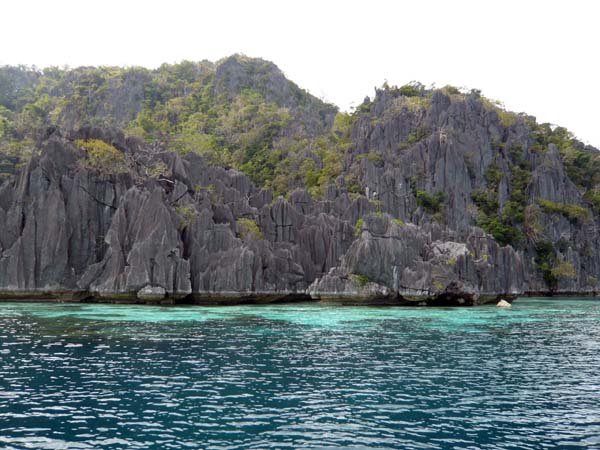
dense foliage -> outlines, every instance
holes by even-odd
[[[91,139],[89,140],[76,140],[75,144],[86,152],[86,157],[83,163],[87,167],[97,171],[104,175],[115,175],[127,172],[128,168],[126,162],[125,155],[113,146],[98,139]]]
[[[337,129],[331,127],[336,112],[335,108],[311,96],[286,79],[272,63],[237,55],[216,63],[187,61],[173,65],[164,65],[157,69],[105,67],[82,67],[77,69],[10,67],[0,67],[0,169],[5,175],[14,171],[17,164],[30,156],[36,140],[42,137],[51,125],[66,130],[73,130],[85,125],[116,127],[149,142],[159,142],[184,154],[191,151],[201,154],[214,163],[234,167],[246,173],[259,185],[272,186],[281,194],[302,183],[307,171],[301,164],[309,157],[316,163],[308,174],[311,186],[318,192],[327,179],[342,171],[330,156],[332,149],[339,149],[345,136],[344,117],[336,121]]]
[[[245,218],[238,218],[236,222],[239,237],[245,240],[251,238],[258,240],[263,239],[262,233],[258,225],[253,219]]]

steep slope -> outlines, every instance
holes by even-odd
[[[86,67],[69,70],[50,68],[42,71],[20,67],[0,67],[0,155],[5,163],[0,169],[0,177],[13,173],[16,165],[33,152],[49,127],[73,130],[89,125],[121,129],[148,142],[155,142],[183,153],[194,151],[210,156],[216,163],[232,165],[242,168],[260,184],[273,176],[275,160],[268,160],[274,149],[283,154],[295,150],[300,142],[305,142],[329,130],[337,110],[312,96],[288,80],[274,63],[235,55],[215,63],[204,61],[199,63],[185,62],[174,65],[164,65],[154,71],[142,68]]]
[[[37,72],[21,68],[0,69],[1,143],[7,177],[0,189],[0,288],[6,297],[39,295],[83,299],[122,299],[142,301],[272,301],[284,299],[328,298],[401,304],[475,304],[525,293],[596,294],[600,267],[598,216],[600,209],[600,152],[577,141],[564,129],[537,124],[533,117],[506,112],[476,91],[463,93],[452,87],[431,91],[418,84],[379,89],[352,114],[340,113],[289,82],[274,64],[237,55],[215,63],[185,63],[156,69],[80,69]]]
[[[404,95],[401,89],[379,90],[374,100],[360,106],[353,132],[353,145],[346,154],[345,171],[356,175],[368,198],[378,203],[382,212],[419,225],[436,222],[466,236],[477,225],[491,234],[500,245],[510,245],[522,253],[525,266],[526,291],[595,291],[599,259],[595,242],[598,232],[598,197],[600,155],[596,149],[583,146],[562,129],[536,124],[534,118],[503,111],[476,92],[467,95],[445,90]]]

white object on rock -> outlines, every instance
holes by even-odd
[[[501,299],[497,304],[496,306],[498,307],[509,308],[513,306],[510,303],[503,299]]]

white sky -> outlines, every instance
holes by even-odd
[[[582,140],[600,148],[600,24],[600,3],[593,0],[543,1],[436,1],[432,0],[394,1],[242,1],[220,0],[207,1],[47,0],[5,0],[0,5],[0,64],[55,65],[137,65],[156,67],[162,63],[205,59],[216,60],[237,52],[273,61],[295,82],[312,93],[347,109],[358,104],[385,80],[397,86],[413,80],[440,86],[447,84],[481,89],[485,96],[503,101],[508,109],[534,114],[539,120],[566,126]]]

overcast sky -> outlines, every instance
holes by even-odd
[[[600,147],[600,55],[600,3],[591,0],[547,1],[361,1],[200,1],[114,1],[19,0],[1,2],[0,64],[55,65],[137,65],[155,67],[164,62],[207,59],[215,61],[234,52],[272,60],[295,82],[312,93],[346,109],[357,105],[386,80],[391,84],[401,85],[412,80],[439,86],[449,84],[481,89],[485,96],[503,101],[508,109],[527,112],[542,121],[566,126],[584,141]]]

